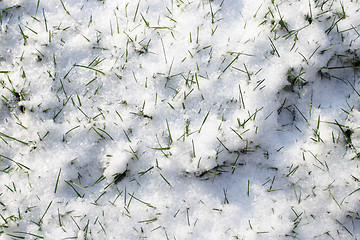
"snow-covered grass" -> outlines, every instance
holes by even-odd
[[[360,5],[358,0],[212,0],[138,0],[130,1],[102,0],[0,0],[0,164],[0,239],[302,239],[356,239],[360,237],[360,173],[359,169],[360,147],[360,54]]]

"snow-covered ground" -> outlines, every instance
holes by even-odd
[[[78,0],[0,0],[0,209],[0,239],[292,239],[358,239],[360,235],[360,172],[359,168],[360,144],[360,52],[360,5],[358,0],[192,0]]]

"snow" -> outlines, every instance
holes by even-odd
[[[292,239],[356,239],[360,237],[359,208],[360,181],[359,166],[359,48],[359,2],[349,0],[316,1],[224,0],[115,1],[111,0],[49,0],[45,1],[1,0],[0,5],[0,96],[0,239]]]

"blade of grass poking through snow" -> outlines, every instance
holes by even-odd
[[[82,195],[73,187],[75,186],[71,186],[73,185],[69,182],[65,180],[63,181],[68,184],[75,192],[78,196],[78,197],[82,198],[84,196],[80,196]]]
[[[229,204],[230,203],[227,197],[227,189],[225,188],[223,188],[224,198],[224,204]]]
[[[39,8],[40,0],[38,0],[37,3],[35,15],[37,14]]]
[[[89,187],[93,186],[101,182],[106,179],[102,174],[93,184],[89,185]]]
[[[114,183],[118,181],[119,179],[123,177],[123,174],[117,174],[113,181],[111,182],[106,186],[105,186],[104,190],[105,190],[109,187]],[[125,191],[126,193],[126,190]]]
[[[356,89],[352,83],[348,80],[347,81],[352,88],[359,97],[360,97],[360,94]]]
[[[350,196],[355,193],[359,191],[360,191],[360,188],[357,188],[357,189],[350,193],[348,196]]]
[[[257,85],[254,87],[253,91],[254,91],[266,80],[264,79],[257,81]],[[260,89],[260,90],[264,88],[266,85],[264,87],[263,85]]]
[[[280,55],[275,45],[271,39],[269,36],[270,44],[274,54],[276,53],[277,56],[280,57]]]
[[[134,23],[136,21],[136,17],[139,9],[140,3],[141,0],[139,0],[136,8],[133,20]]]
[[[96,194],[83,187],[76,183],[72,181],[69,182],[71,183],[85,191],[90,192],[88,193],[92,194],[96,196]]]
[[[252,75],[248,70],[246,65],[244,62],[243,66],[244,64],[244,68],[246,73],[248,77],[249,83],[251,80],[251,75]]]
[[[215,16],[213,12],[212,5],[212,3],[211,5],[212,0],[209,1],[210,10],[212,21],[211,21],[213,25],[215,22],[214,18]]]
[[[44,20],[44,23],[46,32],[48,32],[47,20],[45,14],[45,10],[43,7],[42,12]]]
[[[292,175],[295,174],[295,173],[299,168],[301,166],[298,165],[294,168],[291,167],[289,170],[289,173],[285,176],[288,177]]]
[[[145,24],[148,28],[150,27],[149,22],[147,22],[143,15],[140,13],[141,16]]]
[[[238,59],[241,53],[237,53],[236,57],[226,66],[222,72],[223,73]],[[221,76],[220,74],[219,78]]]
[[[224,145],[224,144],[217,136],[216,138],[223,147],[230,153],[232,152]]]
[[[351,141],[350,134],[349,134],[345,131],[344,131],[342,127],[337,121],[338,120],[334,120],[336,125],[339,127],[344,136],[346,140],[347,145],[348,144],[351,144]]]
[[[158,148],[150,148],[154,150],[159,150],[163,151],[164,150],[169,150],[172,148],[170,147],[162,147]]]
[[[54,121],[63,110],[71,98],[71,96],[69,96],[65,102],[62,107],[53,118]]]
[[[123,131],[128,141],[131,142],[131,141],[128,135],[124,129]]]
[[[71,218],[73,222],[76,226],[78,230],[81,230],[78,224],[73,217],[73,216],[70,215],[70,219]],[[98,218],[97,221],[95,222],[98,222]]]
[[[10,236],[11,237],[13,238],[11,239],[27,239],[25,237],[12,234],[7,233],[6,235]],[[4,233],[2,232],[0,232],[0,233]]]
[[[39,238],[40,239],[44,239],[44,237],[42,237],[42,236],[31,233],[19,231],[15,231],[12,233],[21,234],[27,235],[35,237],[35,239]],[[21,239],[26,239],[26,237],[17,237]]]
[[[199,131],[198,129],[198,133],[200,133],[202,129],[202,128],[206,121],[209,115],[210,111],[209,111],[205,117],[201,125]]]
[[[24,42],[24,46],[27,45],[27,40],[28,36],[24,34],[24,33],[20,25],[18,25],[20,30],[20,32],[23,38]]]
[[[58,192],[57,191],[59,181],[61,172],[61,168],[60,168],[57,178],[56,182],[55,187],[54,193]]]
[[[146,220],[138,221],[138,223],[144,223],[148,224],[154,222],[158,220],[158,218],[155,218]]]
[[[329,189],[329,193],[331,197],[339,208],[340,210],[341,208],[341,207],[333,195]]]
[[[353,233],[351,233],[349,229],[342,223],[338,220],[335,221],[342,226],[351,236],[354,236]]]
[[[308,124],[308,121],[306,117],[304,115],[295,104],[293,105],[300,114],[304,119]]]
[[[160,37],[161,42],[163,50],[165,61],[166,65],[168,63],[167,60],[167,58],[164,44],[163,39]]]
[[[87,66],[82,65],[74,64],[74,67],[79,67],[88,69],[99,73],[103,75],[105,75],[105,73],[100,70]]]
[[[40,219],[38,223],[39,226],[42,224],[43,220],[49,209],[52,204],[53,201],[51,201],[47,207],[45,211]]]
[[[129,145],[129,147],[131,151],[128,152],[132,154],[137,158],[138,160],[139,158],[139,157],[136,151],[134,151],[132,147]]]
[[[25,145],[29,145],[30,144],[23,141],[13,137],[7,135],[1,132],[0,131],[0,136],[3,137],[13,140],[14,140]]]
[[[72,66],[68,72],[64,75],[63,79],[66,79],[67,77],[74,68],[74,66]]]
[[[186,210],[187,222],[190,227],[191,224],[190,223],[189,210],[191,208],[186,208]]]
[[[97,129],[102,132],[108,136],[111,140],[114,140],[106,131],[99,128]]]
[[[30,168],[18,162],[17,162],[10,158],[0,154],[0,164],[1,162],[1,158],[4,158],[14,163],[21,169],[26,168],[24,169],[30,170]]]
[[[104,139],[105,137],[93,127],[90,128],[93,129],[95,132],[97,134],[102,138]]]
[[[61,4],[62,4],[63,8],[68,15],[71,16],[71,15],[67,9],[66,8],[62,0],[60,0]]]
[[[169,144],[170,146],[173,142],[173,141],[170,130],[167,118],[166,120],[167,128],[168,130],[169,140]]]
[[[142,176],[145,174],[150,171],[155,167],[153,166],[150,167],[150,168],[144,171],[138,173],[140,178]]]
[[[300,191],[300,196],[298,196],[298,193],[297,195],[295,184],[293,184],[293,188],[296,200],[297,198],[298,200],[298,204],[300,204],[301,200],[301,193]]]
[[[155,209],[157,208],[149,203],[145,202],[134,196],[134,192],[133,194],[128,193],[131,197],[131,199],[134,199],[140,202],[141,203],[142,203],[151,208]]]
[[[160,173],[159,173],[163,180],[171,187],[172,187],[172,186],[168,180]]]
[[[239,87],[239,96],[240,108],[240,110],[242,106],[244,110],[245,109],[245,105],[243,96],[240,84],[238,85]]]

